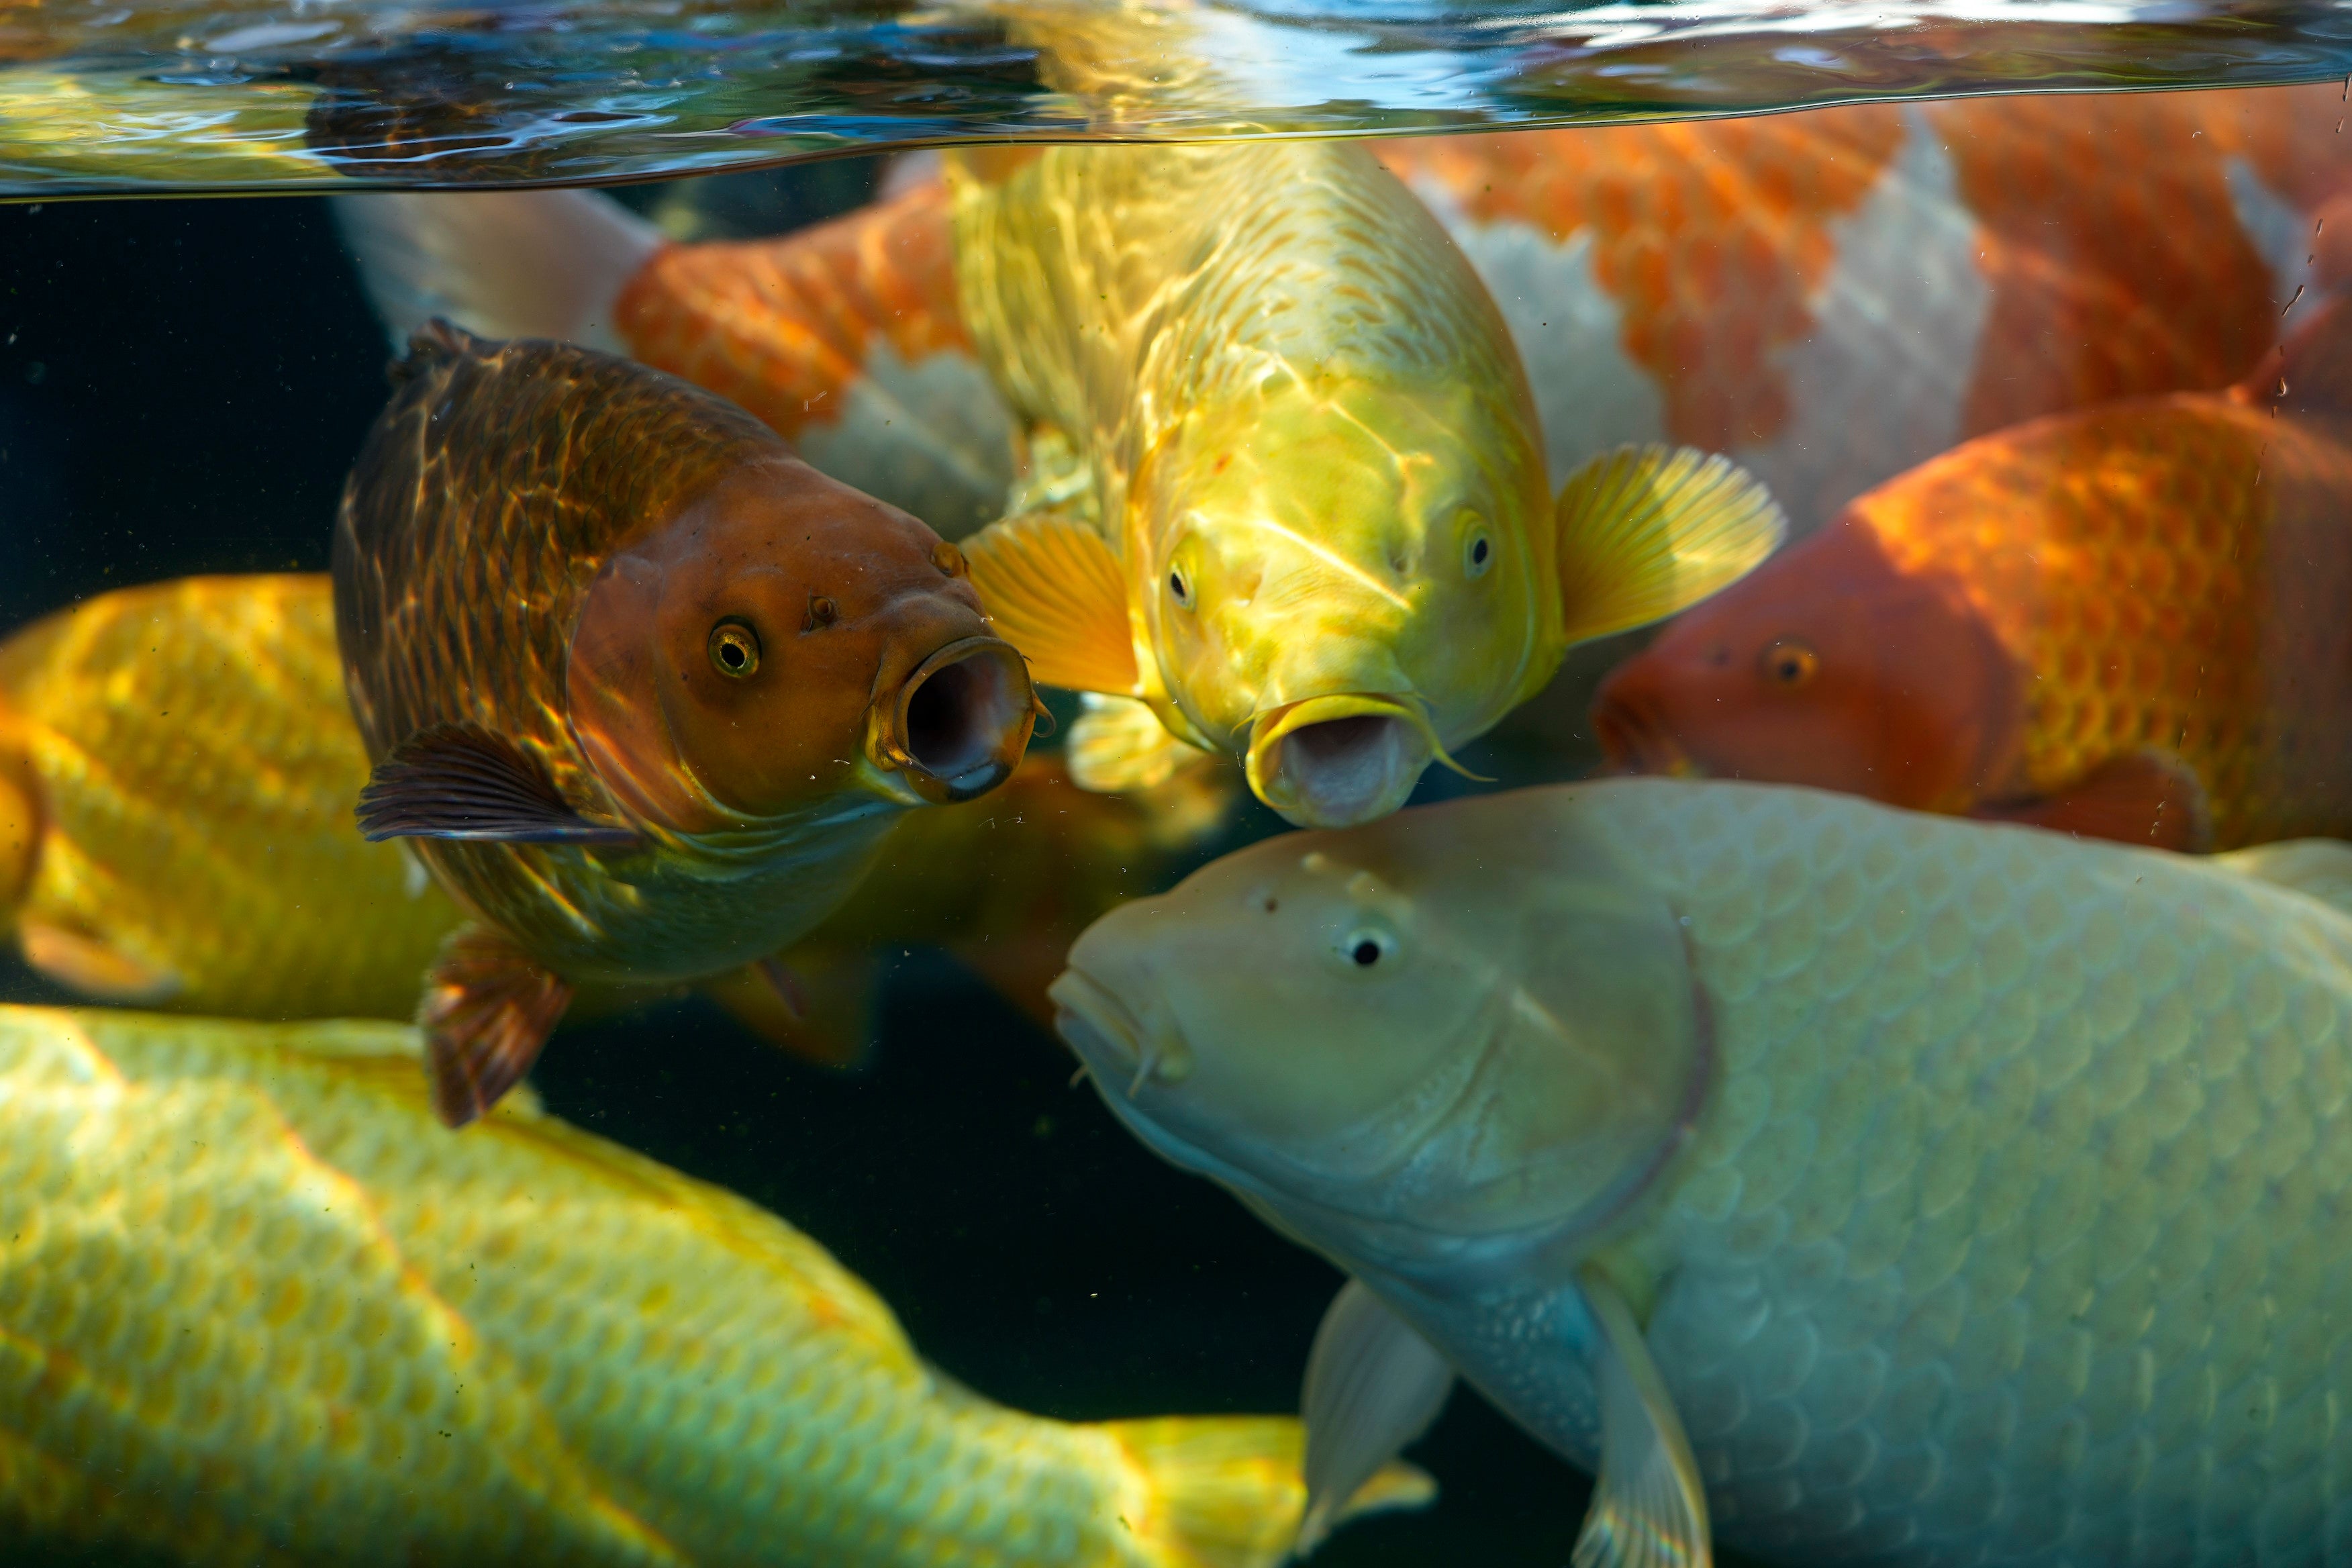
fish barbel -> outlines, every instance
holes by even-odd
[[[440,1134],[418,1069],[419,1035],[393,1024],[242,1025],[119,1012],[3,1007],[0,1022],[0,1517],[14,1542],[162,1552],[186,1563],[960,1564],[1268,1568],[1281,1557],[1302,1500],[1295,1421],[1236,1416],[1063,1425],[992,1405],[936,1375],[919,1359],[886,1305],[815,1243],[761,1209],[542,1114],[527,1093],[512,1097],[466,1140]],[[1398,1468],[1367,1490],[1368,1507],[1424,1500],[1427,1480]]]
[[[441,1105],[454,1125],[476,1116],[525,1072],[579,984],[657,984],[698,979],[757,962],[812,928],[848,893],[897,811],[983,795],[1010,775],[1029,740],[1034,699],[1020,656],[987,632],[960,553],[915,521],[806,467],[768,429],[714,395],[614,357],[548,343],[489,344],[441,324],[420,333],[347,484],[334,534],[336,622],[352,711],[375,767],[359,812],[370,837],[405,837],[473,919],[436,961],[422,1005]]]
[[[2352,1486],[2352,1322],[2339,1310],[2352,1232],[2352,847],[2316,839],[2202,859],[1924,815],[1813,790],[1725,783],[1625,780],[1488,795],[1408,812],[1372,827],[1262,841],[1092,928],[1055,989],[1066,1032],[1113,1109],[1155,1152],[1207,1175],[1356,1277],[1327,1319],[1307,1379],[1308,1475],[1335,1497],[1427,1422],[1454,1369],[1534,1435],[1599,1479],[1578,1562],[1704,1564],[1710,1534],[1774,1563],[2308,1565],[2352,1554],[2352,1519],[2333,1502]]]
[[[364,842],[350,817],[369,763],[344,697],[330,592],[323,574],[198,577],[104,594],[40,620],[0,643],[0,817],[23,825],[14,852],[0,842],[0,931],[12,931],[33,969],[87,995],[172,1010],[254,1017],[408,1016],[423,973],[462,914],[401,845]]]
[[[1970,814],[2166,847],[2202,850],[2305,836],[2352,836],[2352,309],[2326,302],[2258,375],[2229,394],[2122,400],[2023,424],[1968,443],[1878,488],[1730,591],[1679,619],[1601,684],[1592,729],[1615,765],[1836,788],[1916,809]]]

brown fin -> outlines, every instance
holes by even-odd
[[[417,1022],[426,1034],[427,1058],[435,1110],[448,1127],[462,1127],[485,1113],[525,1075],[562,1016],[573,992],[570,984],[537,963],[500,932],[470,924],[450,935],[429,973]]]
[[[30,920],[22,924],[17,933],[26,963],[37,972],[81,994],[114,1005],[153,1005],[165,1002],[183,989],[184,981],[173,972],[144,963],[100,939]]]
[[[1743,576],[1768,557],[1786,535],[1786,519],[1762,483],[1727,458],[1685,447],[1628,447],[1590,460],[1564,483],[1555,506],[1565,639],[1571,645],[1651,623],[1680,612]]]
[[[1040,511],[1003,519],[961,542],[973,584],[999,633],[1028,659],[1034,682],[1067,689],[1134,696],[1141,689],[1129,624],[1127,594],[1117,558],[1097,531],[1057,514]]]
[[[748,1030],[786,1052],[818,1066],[837,1068],[854,1066],[864,1058],[872,1037],[872,1005],[876,963],[872,952],[814,944],[794,949],[783,958],[770,958],[700,983],[700,988]]]
[[[2182,761],[2165,752],[2144,751],[2114,757],[2060,791],[2037,800],[1981,805],[1970,815],[1985,820],[2016,823],[2127,844],[2195,853],[2211,847],[2212,826],[2206,792],[2194,772]]]
[[[508,739],[469,723],[431,725],[405,740],[375,770],[361,795],[356,815],[363,836],[371,842],[405,837],[529,843],[625,845],[637,842],[638,835],[622,825],[591,821],[568,805],[543,767]]]

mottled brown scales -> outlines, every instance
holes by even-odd
[[[436,1101],[451,1121],[469,1121],[520,1077],[580,982],[662,983],[709,976],[769,956],[814,926],[849,891],[898,808],[975,797],[1008,776],[1027,742],[1034,700],[1019,656],[989,633],[961,558],[919,521],[799,462],[772,431],[716,395],[631,363],[559,344],[485,342],[438,322],[419,334],[347,485],[334,546],[337,616],[352,707],[374,767],[360,818],[370,837],[405,837],[477,921],[446,948],[425,987]]]

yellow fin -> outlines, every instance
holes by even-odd
[[[1021,514],[1001,520],[961,543],[972,582],[999,633],[1028,658],[1036,683],[1069,689],[1135,696],[1141,689],[1129,629],[1126,591],[1117,558],[1099,532],[1051,512]]]
[[[26,963],[37,973],[85,995],[111,1004],[152,1005],[166,1002],[184,986],[176,973],[144,963],[101,940],[37,921],[25,921],[17,933]]]
[[[1066,744],[1070,779],[1082,789],[1102,795],[1157,789],[1173,778],[1181,768],[1194,763],[1212,763],[1216,760],[1171,732],[1149,705],[1136,699],[1089,692],[1083,697],[1082,711],[1071,729]]]
[[[2352,844],[2332,839],[2310,838],[2271,843],[2213,857],[2211,863],[2257,879],[2296,890],[2348,915],[2352,915]]]
[[[1304,1442],[1301,1424],[1286,1416],[1163,1417],[1104,1423],[1094,1428],[1112,1437],[1141,1473],[1150,1495],[1142,1518],[1129,1518],[1141,1561],[1177,1568],[1271,1568],[1287,1556],[1306,1499],[1300,1467]],[[1423,1506],[1435,1496],[1434,1483],[1417,1468],[1400,1463],[1386,1466],[1355,1493],[1339,1519],[1381,1510]]]
[[[1563,484],[1555,507],[1565,638],[1571,645],[1635,627],[1678,613],[1734,582],[1764,561],[1786,536],[1786,518],[1761,482],[1725,458],[1689,447],[1623,447],[1584,464]]]

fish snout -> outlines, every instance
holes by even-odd
[[[1068,969],[1056,979],[1047,992],[1055,1007],[1055,1031],[1101,1086],[1120,1091],[1129,1101],[1149,1084],[1174,1085],[1190,1075],[1192,1054],[1170,1030],[1152,1030],[1140,1024],[1112,991],[1077,969]]]
[[[1340,829],[1378,820],[1402,806],[1439,749],[1426,720],[1415,710],[1390,698],[1349,696],[1313,699],[1260,717],[1254,725],[1247,762],[1248,779],[1258,796],[1296,826]]]
[[[922,799],[937,805],[972,799],[1002,784],[1020,763],[1034,725],[1037,704],[1025,661],[1010,644],[993,637],[975,636],[953,641],[928,657],[900,682],[894,702],[877,706],[869,746],[877,766],[898,772]]]

